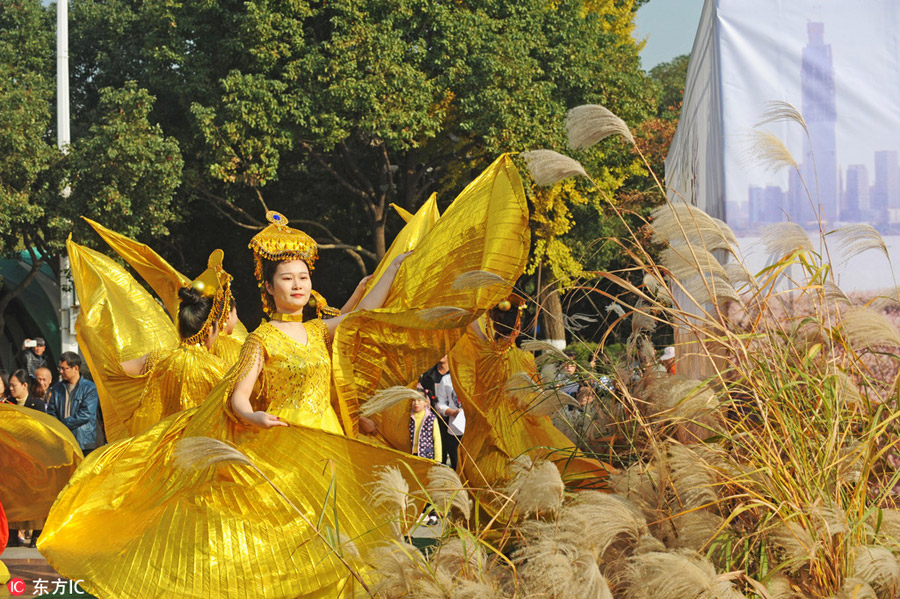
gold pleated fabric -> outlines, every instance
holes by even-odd
[[[471,488],[501,488],[510,480],[509,461],[526,454],[534,461],[546,459],[556,464],[568,487],[606,489],[609,467],[585,456],[553,424],[549,416],[538,416],[523,410],[506,389],[506,382],[516,373],[526,373],[536,382],[538,376],[533,355],[505,342],[493,342],[480,338],[470,329],[449,354],[450,370],[454,388],[465,411],[466,427],[459,450],[459,471]]]
[[[145,379],[139,377],[130,377],[121,369],[121,362],[132,360],[154,351],[173,350],[178,347],[180,340],[173,323],[158,302],[120,265],[101,253],[76,244],[69,239],[67,245],[74,285],[81,304],[81,311],[76,323],[77,340],[96,384],[103,415],[107,440],[112,443],[140,432],[131,422],[144,394]]]
[[[516,279],[525,267],[529,246],[528,214],[526,198],[518,172],[509,156],[503,155],[466,187],[428,232],[423,235],[401,267],[383,307],[377,310],[355,312],[347,315],[336,331],[333,346],[334,382],[341,409],[341,420],[349,436],[358,434],[358,406],[378,390],[397,385],[410,385],[452,348],[467,326],[486,309],[508,295]],[[407,406],[397,406],[376,416],[380,434],[391,447],[406,451],[410,449]],[[497,275],[502,282],[488,287],[465,288],[453,285],[461,274],[481,269]]]
[[[242,323],[238,322],[234,330],[231,334],[220,332],[217,336],[213,346],[210,351],[215,355],[222,359],[228,367],[236,363],[240,353],[241,347],[248,336],[248,332]]]
[[[364,560],[372,547],[390,541],[392,513],[371,504],[371,486],[381,466],[397,463],[424,482],[433,463],[302,423],[313,423],[339,432],[340,426],[329,402],[329,360],[322,321],[307,322],[308,345],[301,345],[267,322],[249,336],[240,360],[200,407],[174,415],[141,434],[92,453],[54,504],[37,546],[56,571],[69,578],[86,580],[82,587],[103,599],[162,597],[200,599],[297,598],[349,596],[355,585],[329,544],[316,535],[310,522],[328,537],[350,540],[355,551],[345,544],[343,554],[350,561],[356,550]],[[245,454],[271,482],[247,465],[224,462],[205,468],[176,463],[173,447],[177,440],[198,435],[228,442]],[[258,409],[267,409],[292,425],[257,431],[240,425],[231,413],[230,396],[234,385],[261,358],[264,367],[250,402]],[[287,503],[278,490],[300,510],[302,517]]]
[[[173,322],[177,322],[179,303],[178,292],[180,288],[191,284],[191,280],[173,267],[164,259],[148,246],[111,230],[92,220],[82,217],[107,243],[115,252],[137,271],[159,297],[168,311]]]
[[[128,424],[128,428],[132,435],[143,431],[170,415],[199,405],[225,376],[228,367],[224,361],[199,344],[188,344],[183,342],[174,349],[159,350],[149,353],[143,374],[133,379],[143,385],[143,389],[138,406]]]
[[[83,459],[82,451],[70,430],[55,418],[39,411],[8,404],[0,404],[0,482],[0,500],[9,522],[41,521],[47,516],[54,501]]]

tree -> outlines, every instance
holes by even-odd
[[[514,3],[479,0],[463,3],[443,3],[430,0],[355,0],[333,3],[275,0],[186,3],[75,0],[73,41],[80,63],[76,85],[83,111],[96,101],[95,87],[133,79],[161,99],[154,116],[168,134],[177,136],[185,157],[185,184],[181,191],[187,205],[212,207],[240,227],[260,226],[263,207],[276,207],[292,218],[321,223],[341,238],[319,233],[338,247],[361,245],[360,231],[336,230],[328,222],[363,222],[368,256],[376,258],[384,252],[389,202],[413,209],[434,190],[450,197],[498,152],[527,149],[537,143],[563,143],[562,119],[568,107],[587,101],[603,102],[638,120],[646,111],[646,91],[632,42],[623,45],[623,24],[632,19],[633,2],[618,0],[595,3],[608,13],[590,11],[581,1],[528,0]],[[344,218],[351,212],[364,215],[364,219]]]
[[[16,256],[25,249],[31,254],[31,270],[23,281],[14,288],[9,288],[0,280],[4,293],[0,298],[0,333],[5,329],[4,313],[8,305],[25,290],[51,256],[47,243],[48,231],[45,209],[53,200],[58,189],[53,176],[59,155],[49,136],[52,119],[50,102],[53,97],[52,70],[52,23],[47,12],[37,0],[23,0],[0,5],[0,121],[3,125],[0,129],[0,256]]]

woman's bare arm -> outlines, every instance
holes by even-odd
[[[120,363],[126,375],[137,377],[141,375],[146,364],[149,353],[138,358]]]
[[[385,271],[383,275],[367,295],[358,302],[355,308],[351,312],[343,313],[339,316],[324,320],[328,331],[329,338],[333,337],[335,331],[340,323],[346,315],[358,310],[368,310],[380,308],[386,299],[398,271],[402,262],[410,253],[408,252],[398,256]]]
[[[257,356],[256,361],[241,380],[236,383],[230,399],[232,408],[236,416],[241,422],[250,426],[268,429],[277,426],[288,426],[288,424],[282,421],[276,416],[264,411],[254,411],[250,399],[254,386],[262,370],[262,356]]]

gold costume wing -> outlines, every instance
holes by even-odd
[[[0,501],[10,522],[42,520],[48,515],[51,506],[83,458],[82,452],[76,440],[68,428],[55,418],[39,411],[8,404],[0,404]]]
[[[150,286],[163,302],[173,321],[177,321],[179,303],[178,290],[182,287],[190,285],[191,280],[177,270],[148,246],[109,229],[90,219],[82,217],[107,243],[111,248],[131,266]]]
[[[130,377],[122,371],[121,363],[138,358],[155,350],[173,349],[179,345],[179,337],[172,322],[157,301],[121,266],[103,254],[77,244],[68,239],[67,247],[74,284],[82,308],[76,323],[77,338],[96,384],[103,414],[107,440],[113,442],[132,435],[129,424],[140,403],[145,381],[143,377]]]
[[[561,431],[554,426],[550,417],[530,413],[507,391],[507,383],[514,374],[523,373],[537,382],[538,374],[533,355],[520,349],[496,344],[481,338],[470,329],[449,354],[450,370],[455,391],[466,413],[466,429],[460,445],[460,473],[470,486],[476,488],[497,488],[507,483],[510,477],[509,461],[526,454],[534,461],[545,459],[555,463],[568,487],[605,489],[610,466],[586,457]]]
[[[517,170],[509,156],[503,155],[467,186],[427,233],[420,239],[413,252],[403,263],[383,307],[377,310],[355,312],[346,316],[335,333],[333,348],[334,379],[340,419],[348,435],[355,436],[358,430],[358,406],[378,390],[397,385],[409,385],[450,350],[463,333],[465,327],[483,311],[508,295],[514,282],[524,270],[529,248],[528,210],[524,190]],[[376,416],[380,433],[393,448],[409,450],[408,408],[401,405]],[[486,271],[495,276],[496,283],[488,286],[458,285],[459,276],[472,271]]]

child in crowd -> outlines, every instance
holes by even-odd
[[[442,448],[440,431],[428,400],[422,388],[418,385],[417,389],[419,397],[412,399],[409,426],[412,453],[420,457],[433,460],[442,464]],[[439,518],[431,506],[426,506],[422,513],[428,513],[423,523],[427,526],[433,526],[439,523]]]
[[[419,397],[412,400],[409,426],[412,454],[442,463],[442,448],[441,439],[434,415],[424,393],[420,389]]]

